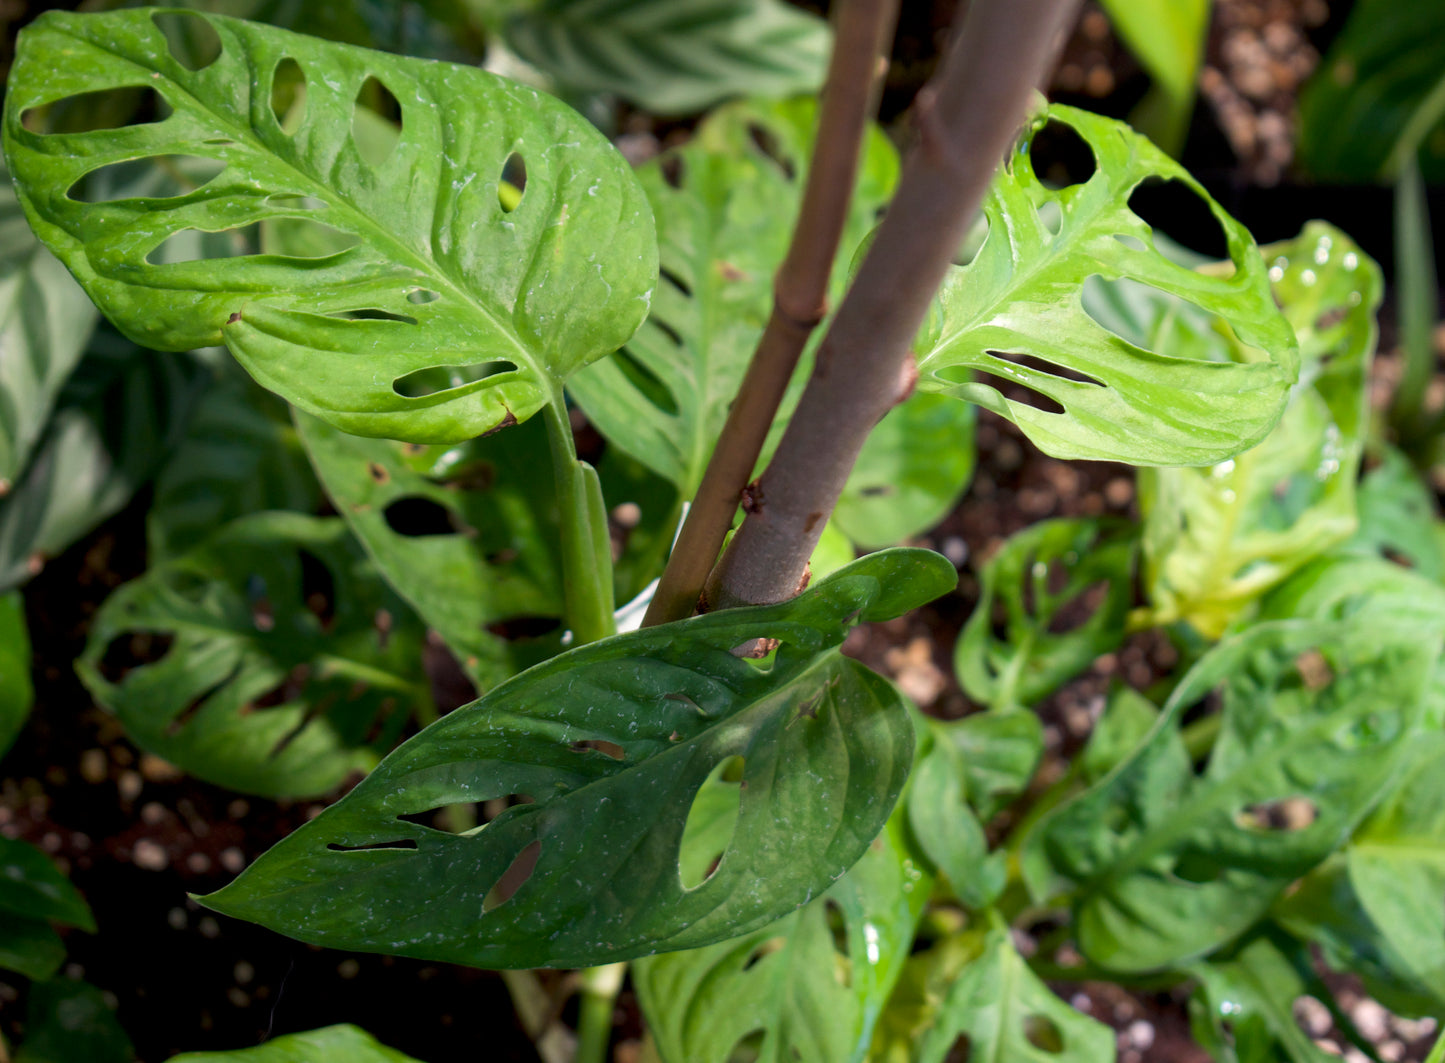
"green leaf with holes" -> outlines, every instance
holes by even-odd
[[[702,948],[643,958],[631,968],[646,1022],[666,1063],[727,1063],[742,1041],[755,1047],[759,1059],[791,1059],[811,1063],[859,1063],[865,1059],[876,1022],[910,952],[914,931],[930,892],[931,876],[916,867],[899,814],[895,814],[881,835],[843,878],[801,909],[747,935]]]
[[[34,696],[31,674],[31,649],[23,600],[17,591],[0,595],[0,758],[10,749],[29,715]]]
[[[948,988],[935,1021],[917,1049],[917,1063],[943,1063],[960,1039],[965,1039],[968,1063],[1108,1063],[1114,1059],[1115,1031],[1072,1008],[1035,976],[1015,948],[1007,928],[990,930],[979,944],[980,950]]]
[[[1394,177],[1409,158],[1417,154],[1427,180],[1438,181],[1445,177],[1445,12],[1445,6],[1433,0],[1401,3],[1396,0],[1362,0],[1351,7],[1349,20],[1300,95],[1299,162],[1316,178],[1359,184]]]
[[[907,824],[923,855],[944,877],[952,894],[971,910],[981,910],[995,903],[1006,883],[1007,871],[1003,852],[990,853],[982,824],[967,800],[969,795],[961,755],[946,735],[939,734],[937,725],[933,725],[932,740],[926,752],[918,759],[906,798]]]
[[[1359,528],[1345,549],[1397,558],[1422,575],[1438,583],[1445,583],[1445,554],[1439,534],[1440,522],[1433,492],[1420,477],[1403,453],[1391,447],[1386,447],[1379,465],[1366,474],[1358,485]]]
[[[782,97],[821,89],[832,39],[827,22],[780,0],[538,0],[525,4],[502,24],[505,42],[519,54],[573,90],[614,93],[650,112],[665,114],[695,113],[735,96]]]
[[[185,435],[158,474],[153,501],[146,518],[149,555],[151,564],[187,552],[225,523],[245,515],[270,510],[315,512],[322,495],[286,406],[230,366],[199,402],[189,421]]]
[[[98,702],[118,717],[135,743],[209,782],[270,798],[324,794],[354,772],[365,772],[391,747],[410,714],[434,712],[421,662],[423,630],[408,608],[384,585],[341,521],[280,512],[251,515],[227,525],[189,553],[159,565],[109,596],[97,615],[77,671]]]
[[[686,498],[694,494],[772,307],[772,279],[786,252],[813,143],[817,104],[808,98],[776,103],[737,103],[718,110],[701,125],[692,140],[639,168],[638,175],[658,222],[662,277],[648,321],[616,356],[589,367],[571,380],[569,388],[592,422],[610,442],[677,485]],[[869,128],[859,178],[830,287],[835,298],[842,291],[852,250],[869,232],[898,179],[897,154],[879,129]]]
[[[206,372],[192,355],[158,355],[135,346],[103,325],[96,333],[84,359],[59,396],[56,409],[28,467],[15,489],[0,501],[0,591],[24,583],[52,558],[127,504],[178,441],[207,379]]]
[[[1029,707],[1123,642],[1124,624],[1132,598],[1132,574],[1137,547],[1135,532],[1121,523],[1086,519],[1042,521],[1012,536],[985,565],[981,573],[979,599],[955,647],[955,669],[968,696],[995,707]],[[1002,637],[994,632],[996,606],[1002,606],[1006,618]]]
[[[1058,457],[1120,460],[1143,465],[1205,465],[1221,461],[1257,443],[1275,424],[1298,373],[1298,349],[1292,331],[1273,303],[1265,266],[1245,228],[1228,216],[1183,168],[1119,122],[1056,105],[1037,117],[994,181],[984,206],[989,233],[970,264],[951,269],[939,293],[940,312],[916,345],[920,390],[944,393],[982,406],[1016,423],[1043,451]],[[1146,285],[1220,318],[1233,340],[1216,353],[1139,344],[1111,331],[1084,308],[1080,291],[1093,276],[1106,285]],[[1133,191],[1150,179],[1176,181],[1203,200],[1225,235],[1232,268],[1202,273],[1173,262],[1151,244],[1151,228],[1128,206]],[[1045,186],[1031,168],[1032,135],[1052,121],[1073,129],[1091,148],[1096,168],[1087,181],[1056,190]],[[1031,390],[1039,406],[1003,394],[997,387],[974,376],[981,372]]]
[[[1314,221],[1294,240],[1261,249],[1277,299],[1300,342],[1303,370],[1279,424],[1259,446],[1210,468],[1144,469],[1139,474],[1139,498],[1144,517],[1145,580],[1156,624],[1185,619],[1207,638],[1216,638],[1262,594],[1305,563],[1349,537],[1356,530],[1356,476],[1363,447],[1368,408],[1367,379],[1378,333],[1374,315],[1383,295],[1380,269],[1342,231]],[[1153,334],[1173,332],[1183,321],[1162,299],[1136,325]]]
[[[1440,651],[1441,631],[1376,618],[1371,624],[1297,620],[1260,624],[1221,643],[1190,670],[1173,693],[1145,742],[1090,790],[1046,815],[1023,844],[1025,878],[1036,897],[1072,893],[1079,947],[1094,962],[1122,971],[1152,970],[1188,962],[1220,947],[1256,923],[1289,885],[1335,852],[1393,784],[1423,726],[1425,693]],[[1183,712],[1218,688],[1224,702],[1219,733],[1203,773],[1197,776],[1178,730]]]
[[[47,856],[37,848],[23,841],[0,836],[0,968],[16,971],[32,979],[52,977],[63,961],[66,949],[51,924],[77,927],[93,933],[96,928],[90,909],[75,888]]]
[[[489,967],[586,966],[661,951],[700,947],[757,930],[819,895],[861,857],[883,826],[909,771],[913,727],[894,687],[838,651],[853,623],[892,617],[953,588],[957,574],[944,558],[924,551],[896,550],[868,555],[779,605],[721,611],[588,644],[540,664],[432,725],[392,754],[343,798],[264,855],[205,904],[312,943]],[[684,844],[690,807],[715,768],[743,759],[731,839]],[[473,801],[507,806],[479,829],[456,835],[424,825],[434,809]],[[765,658],[748,656],[759,639],[779,641]],[[418,881],[426,883],[427,904],[416,904]]]
[[[196,71],[175,59],[151,11],[87,15],[47,13],[22,34],[6,97],[4,145],[28,217],[43,241],[66,263],[101,309],[137,341],[164,350],[225,343],[260,383],[348,432],[431,443],[460,441],[527,417],[552,399],[566,375],[624,344],[645,315],[656,274],[655,237],[647,202],[625,162],[584,119],[549,97],[470,67],[399,58],[222,17],[189,13],[219,36],[219,53]],[[107,165],[170,155],[209,158],[225,168],[201,188],[177,197],[80,202],[68,194],[78,180]],[[185,231],[236,232],[278,218],[313,229],[318,258],[267,254],[153,265],[153,251]],[[79,95],[125,89],[147,95],[159,120],[85,132],[45,132],[46,105]],[[352,134],[357,111],[399,109],[400,127],[389,146]],[[304,115],[272,105],[272,88],[290,61],[305,80]],[[498,199],[503,173],[526,188],[511,211]]]
[[[0,499],[14,487],[45,427],[61,388],[82,356],[98,317],[92,303],[55,257],[33,236],[16,199],[8,171],[0,167],[0,284],[0,379]]]
[[[352,1025],[336,1025],[328,1027],[279,1037],[253,1047],[228,1051],[184,1053],[171,1059],[170,1063],[418,1063],[413,1058],[382,1044],[364,1030]]]

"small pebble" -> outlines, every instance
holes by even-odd
[[[360,973],[360,966],[359,961],[354,958],[349,958],[340,962],[337,967],[337,973],[340,978],[347,980],[354,979]]]
[[[123,802],[133,802],[142,792],[144,784],[142,777],[138,772],[131,770],[123,771],[117,781],[117,789]]]
[[[79,770],[83,779],[92,784],[99,784],[107,778],[109,765],[104,751],[100,749],[90,749],[82,753],[80,760]]]
[[[219,862],[225,870],[234,874],[244,869],[245,865],[245,857],[241,849],[235,846],[224,849],[219,855]]]
[[[135,845],[132,852],[132,861],[134,865],[145,870],[156,871],[161,871],[167,868],[169,861],[166,851],[161,845],[150,839],[141,839]]]

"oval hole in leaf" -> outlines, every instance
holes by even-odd
[[[410,325],[417,325],[418,321],[415,317],[394,313],[378,308],[361,308],[357,309],[330,312],[326,316],[347,320],[384,321]]]
[[[848,932],[846,916],[838,902],[829,897],[824,903],[824,915],[834,951],[834,975],[839,985],[846,989],[851,987],[852,963],[848,943]]]
[[[273,71],[271,95],[271,110],[281,130],[289,135],[294,135],[304,121],[307,95],[307,85],[304,72],[296,60],[288,56],[281,59]]]
[[[1049,396],[1033,391],[1017,381],[1006,379],[980,370],[957,367],[945,367],[937,372],[938,377],[950,383],[964,384],[975,383],[989,386],[1003,394],[1006,398],[1046,413],[1061,414],[1065,412],[1065,408]]]
[[[1149,246],[1143,240],[1136,236],[1129,234],[1123,234],[1117,233],[1113,235],[1113,239],[1125,246],[1135,251],[1146,252],[1149,250]]]
[[[683,295],[690,298],[693,293],[692,287],[676,272],[664,266],[659,269],[660,277],[672,285]]]
[[[397,395],[410,398],[421,398],[440,394],[492,376],[515,371],[517,366],[509,361],[497,360],[468,365],[434,366],[414,371],[394,380],[392,386]],[[412,323],[417,323],[415,318],[405,318]]]
[[[797,169],[792,159],[782,152],[780,143],[774,133],[757,123],[749,123],[748,128],[749,137],[756,148],[776,165],[783,175],[790,181],[796,177]]]
[[[970,1063],[972,1056],[972,1045],[971,1040],[967,1034],[962,1034],[953,1042],[944,1058],[943,1063]]]
[[[1089,585],[1069,600],[1059,605],[1050,619],[1046,629],[1049,634],[1061,635],[1086,625],[1103,603],[1111,585],[1108,580],[1102,580]]]
[[[715,872],[731,841],[740,811],[744,760],[741,756],[732,756],[721,761],[712,770],[697,791],[685,821],[679,848],[679,877],[684,890],[700,887]]]
[[[173,737],[186,727],[205,706],[210,699],[233,681],[242,667],[238,664],[219,680],[211,684],[199,693],[168,722],[165,729],[166,734]]]
[[[1098,169],[1093,150],[1085,139],[1071,127],[1059,121],[1049,121],[1033,135],[1026,154],[1035,175],[1045,187],[1056,190],[1088,181]]]
[[[52,102],[27,108],[21,116],[21,124],[31,132],[41,134],[97,132],[160,122],[169,117],[172,112],[170,105],[152,85],[117,87],[72,95]]]
[[[335,584],[330,568],[320,559],[305,549],[298,551],[301,573],[301,597],[306,609],[315,615],[323,633],[329,633],[334,626],[336,597]]]
[[[319,210],[328,208],[328,204],[321,200],[311,196],[289,193],[275,193],[267,197],[266,204],[284,210]]]
[[[158,662],[169,653],[174,644],[174,635],[140,631],[119,634],[109,642],[96,668],[106,681],[113,684],[121,682],[129,671],[135,668]]]
[[[352,133],[357,152],[366,164],[373,167],[380,167],[390,158],[402,134],[402,112],[399,102],[393,93],[375,76],[368,76],[359,90],[354,103]]]
[[[674,151],[666,154],[661,157],[658,164],[664,180],[668,185],[675,189],[680,189],[683,183],[686,167],[685,160],[681,154]]]
[[[1029,1043],[1039,1050],[1054,1054],[1062,1053],[1064,1049],[1064,1042],[1061,1030],[1050,1018],[1037,1014],[1032,1014],[1025,1017],[1023,1021],[1024,1034]]]
[[[110,164],[91,171],[76,181],[65,195],[73,201],[91,203],[112,202],[129,197],[133,188],[156,168],[160,168],[182,185],[173,196],[159,198],[179,198],[209,183],[226,170],[226,163],[219,160],[193,155],[162,155]]]
[[[483,903],[483,912],[489,912],[510,900],[530,878],[540,857],[541,840],[531,842],[520,851],[511,864],[485,896]]]
[[[748,971],[768,956],[777,952],[784,948],[788,942],[787,938],[780,936],[776,936],[767,939],[755,947],[749,954],[742,968],[743,973]]]
[[[1186,851],[1176,862],[1172,872],[1174,877],[1185,882],[1204,884],[1216,881],[1223,875],[1223,869],[1219,863],[1209,855],[1193,851]]]
[[[626,759],[625,749],[617,743],[603,739],[583,739],[572,743],[569,747],[573,752],[583,753],[594,751],[617,761],[622,761]]]
[[[756,1029],[746,1034],[738,1040],[729,1052],[726,1058],[726,1063],[757,1063],[760,1057],[763,1044],[766,1035],[764,1029]]]
[[[1229,253],[1223,227],[1204,201],[1193,189],[1176,179],[1162,181],[1150,177],[1135,188],[1128,201],[1129,208],[1153,229],[1162,232],[1180,244],[1212,259],[1225,259]]]
[[[645,396],[648,401],[669,416],[677,416],[679,408],[672,393],[650,368],[633,355],[625,346],[613,355],[614,363],[627,379],[630,384]]]
[[[985,213],[981,212],[976,215],[967,235],[953,259],[954,264],[961,267],[969,265],[974,260],[986,241],[990,230],[988,219]]]
[[[419,496],[407,496],[391,502],[384,511],[384,518],[388,526],[394,533],[406,537],[415,537],[458,534],[459,530],[455,517],[450,510],[436,501]]]
[[[498,182],[498,194],[499,204],[503,212],[509,213],[517,209],[520,205],[525,191],[527,178],[525,161],[521,154],[513,151],[504,162]]]
[[[1234,820],[1236,825],[1242,829],[1260,832],[1290,832],[1304,830],[1314,823],[1318,816],[1318,809],[1314,802],[1304,796],[1294,796],[1248,806],[1236,813]]]
[[[378,842],[351,846],[340,843],[329,843],[326,847],[329,851],[344,852],[362,852],[384,850],[415,850],[419,847],[413,839],[399,839],[394,841]]]
[[[440,293],[428,289],[420,288],[413,288],[407,294],[407,298],[408,302],[416,305],[424,305],[434,302],[440,298]]]
[[[488,623],[485,627],[485,631],[507,641],[522,641],[541,638],[558,630],[562,625],[560,618],[545,616],[516,616]]]
[[[171,57],[192,72],[203,70],[218,59],[222,51],[222,43],[219,34],[211,23],[200,14],[181,12],[158,12],[152,15],[152,20],[165,38]]]

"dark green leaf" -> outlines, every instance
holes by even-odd
[[[1086,793],[1046,815],[1024,844],[1025,878],[1038,896],[1051,895],[1063,883],[1073,885],[1079,946],[1093,961],[1119,970],[1142,971],[1186,962],[1222,946],[1257,921],[1286,887],[1335,851],[1392,784],[1421,727],[1425,690],[1440,650],[1440,633],[1378,619],[1370,624],[1289,621],[1261,624],[1220,644],[1188,673],[1164,707],[1157,725],[1136,752]],[[1223,716],[1207,769],[1197,778],[1178,731],[1182,713],[1217,687],[1222,688]]]
[[[129,1040],[101,991],[92,985],[67,978],[38,982],[31,987],[26,1026],[26,1038],[15,1059],[15,1063],[131,1063],[135,1055]]]
[[[1102,714],[1090,733],[1089,738],[1077,761],[1082,779],[1088,786],[1097,782],[1130,756],[1144,740],[1157,721],[1159,713],[1157,706],[1130,687],[1119,685],[1111,691]]]
[[[1382,296],[1381,271],[1345,234],[1315,221],[1295,240],[1262,249],[1276,297],[1299,339],[1303,370],[1279,425],[1258,447],[1205,469],[1145,469],[1139,475],[1139,501],[1145,517],[1144,547],[1146,582],[1156,624],[1185,619],[1207,638],[1216,638],[1263,593],[1306,562],[1348,537],[1355,529],[1355,483],[1367,418],[1366,381],[1376,342],[1375,312]],[[1174,331],[1181,323],[1162,302],[1151,328]]]
[[[1299,371],[1295,338],[1271,298],[1266,270],[1246,230],[1220,208],[1185,170],[1154,146],[1118,122],[1057,105],[1036,119],[993,183],[984,207],[989,233],[970,264],[952,269],[939,292],[941,316],[918,347],[919,390],[945,393],[982,406],[1013,421],[1045,452],[1060,457],[1112,459],[1147,465],[1213,464],[1255,444],[1273,427]],[[1200,351],[1133,344],[1096,321],[1081,305],[1081,288],[1095,275],[1105,282],[1146,285],[1226,320],[1234,338],[1219,359],[1200,358]],[[1173,262],[1153,246],[1150,226],[1128,207],[1133,190],[1150,178],[1176,181],[1203,200],[1225,234],[1233,271],[1199,272]],[[1097,167],[1087,181],[1055,191],[1034,174],[1029,151],[1034,133],[1052,122],[1068,126],[1087,142]],[[1007,398],[975,372],[991,374],[1037,393],[1028,401]]]
[[[968,805],[962,758],[948,737],[936,734],[929,750],[918,760],[911,778],[906,801],[909,828],[926,858],[945,876],[953,894],[969,909],[980,910],[994,903],[1006,884],[1007,874],[1004,853],[989,854],[988,840],[973,809]]]
[[[646,110],[666,114],[692,113],[737,95],[777,97],[818,90],[823,82],[831,36],[826,22],[779,0],[540,0],[524,7],[505,23],[505,41],[523,57],[573,89],[616,93]]]
[[[336,1025],[320,1029],[282,1036],[255,1047],[217,1052],[189,1052],[172,1058],[171,1063],[418,1063],[412,1058],[383,1045],[364,1030],[352,1025]]]
[[[422,630],[410,611],[384,585],[341,521],[286,513],[262,513],[233,522],[187,554],[164,563],[116,591],[97,614],[77,670],[97,701],[116,714],[138,745],[210,782],[266,797],[324,794],[353,772],[366,771],[390,748],[411,712],[432,712],[421,660]],[[139,666],[122,670],[130,653],[140,654]]]
[[[971,714],[961,719],[938,725],[937,735],[953,745],[960,756],[967,792],[967,800],[983,820],[987,821],[1026,789],[1042,754],[1044,743],[1042,725],[1033,713],[1018,711]]]
[[[800,1060],[809,1063],[860,1063],[866,1056],[874,1025],[908,956],[915,928],[929,894],[930,880],[912,861],[897,814],[853,869],[823,895],[797,911],[746,936],[710,946],[641,959],[633,966],[633,977],[647,1023],[663,1059],[671,1063],[727,1063],[740,1041],[760,1031],[759,1058]]]
[[[90,910],[77,891],[44,853],[25,842],[0,836],[0,912],[58,923],[94,932],[95,926]]]
[[[625,343],[645,314],[655,274],[654,235],[646,202],[627,165],[583,119],[555,100],[473,68],[399,58],[211,15],[181,15],[206,22],[222,42],[218,58],[198,71],[176,61],[150,11],[89,15],[46,13],[21,38],[6,100],[5,148],[31,223],[106,313],[139,342],[164,349],[187,349],[223,341],[261,383],[347,431],[450,443],[529,416],[550,400],[567,374]],[[189,230],[233,231],[278,218],[300,219],[327,236],[324,257],[257,256],[153,265],[146,256],[171,235]],[[169,154],[200,156],[226,164],[203,188],[174,198],[81,203],[65,195],[78,179],[105,164]],[[26,112],[74,95],[115,87],[144,87],[174,112],[160,122],[85,133],[40,133],[21,123]],[[393,150],[379,162],[353,135],[353,115],[395,99],[402,122]],[[306,77],[305,117],[291,133],[268,105],[277,68],[289,57]],[[503,209],[497,187],[513,155],[526,167],[526,187],[515,210]]]
[[[0,919],[0,969],[15,971],[33,980],[49,979],[58,971],[66,955],[65,946],[59,935],[46,920],[5,913],[4,919]]]
[[[318,944],[495,967],[586,966],[663,950],[699,947],[756,930],[818,895],[860,857],[881,829],[906,777],[913,744],[912,727],[896,690],[837,650],[854,621],[888,618],[950,589],[957,574],[938,554],[900,550],[868,555],[784,604],[718,612],[581,646],[506,682],[473,705],[453,712],[401,747],[342,799],[256,861],[234,883],[205,900],[213,908]],[[689,806],[709,774],[732,757],[744,758],[735,831],[726,848],[688,854],[682,846]],[[457,836],[403,819],[454,803],[516,800],[474,833]],[[711,875],[691,889],[684,887],[679,863],[707,866],[719,856]],[[733,654],[760,638],[780,641],[762,662]],[[426,882],[427,904],[416,904],[418,882]]]
[[[965,691],[974,699],[997,707],[1030,706],[1090,665],[1099,655],[1114,650],[1123,642],[1125,620],[1132,597],[1132,572],[1137,543],[1133,531],[1118,523],[1081,519],[1038,522],[1007,540],[981,571],[979,599],[955,647],[955,668]],[[1007,617],[1003,638],[994,635],[995,602],[1001,603]],[[1097,586],[1103,584],[1101,600],[1094,601]],[[1074,622],[1061,632],[1060,624]]]
[[[34,694],[31,678],[31,650],[23,600],[17,591],[0,595],[0,757],[8,750],[21,730],[29,714]]]
[[[803,99],[774,103],[738,103],[712,114],[687,144],[645,165],[637,172],[657,218],[662,277],[649,320],[622,351],[575,376],[568,386],[591,420],[609,441],[678,486],[690,498],[696,489],[772,307],[772,279],[785,254],[815,136],[816,102]],[[898,177],[897,155],[880,130],[870,128],[832,285],[835,296],[843,289],[850,252],[872,228]]]

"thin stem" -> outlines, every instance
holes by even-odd
[[[874,107],[880,53],[891,38],[899,0],[847,0],[841,8],[819,120],[819,127],[799,215],[787,255],[774,280],[774,307],[716,446],[675,547],[644,619],[644,626],[690,617],[734,518],[742,492],[752,473],[786,387],[812,332],[825,315],[828,282],[851,200],[867,121]]]
[[[705,598],[714,607],[775,602],[792,596],[801,583],[811,554],[870,430],[897,400],[912,344],[932,299],[972,224],[997,165],[1004,157],[1079,0],[975,0],[964,9],[961,28],[940,72],[920,96],[916,111],[920,138],[906,160],[898,190],[852,285],[818,351],[813,373],[744,521],[708,581]]]
[[[1395,398],[1392,419],[1397,430],[1407,443],[1419,442],[1424,397],[1435,367],[1433,332],[1438,315],[1436,274],[1430,237],[1431,228],[1424,184],[1417,157],[1412,155],[1400,172],[1395,191],[1396,274],[1399,291],[1399,317],[1404,370]]]
[[[578,971],[581,995],[577,1049],[574,1063],[605,1063],[612,1031],[615,1002],[623,983],[627,967],[626,963],[616,963]]]
[[[559,388],[544,411],[553,468],[560,527],[566,618],[577,646],[615,634],[611,560],[605,511],[596,471],[577,458],[571,427],[562,393]]]

